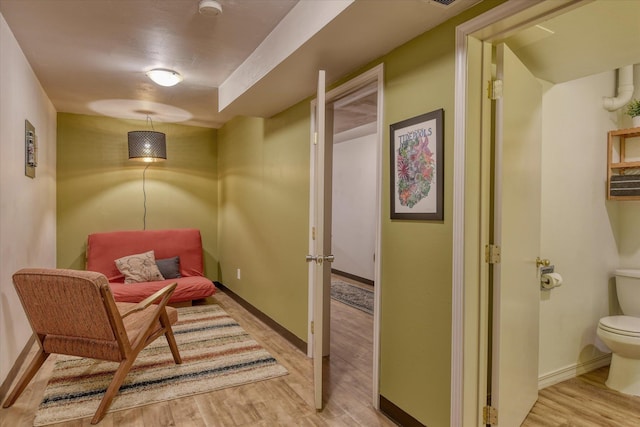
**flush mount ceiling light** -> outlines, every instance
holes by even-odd
[[[199,13],[203,15],[208,15],[213,16],[218,15],[222,13],[222,6],[218,1],[214,0],[201,0],[199,3]]]
[[[165,69],[157,68],[159,69],[152,69],[145,74],[154,82],[159,85],[168,87],[173,86],[177,84],[182,81],[182,76],[177,72],[173,70]]]

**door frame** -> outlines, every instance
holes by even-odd
[[[377,113],[376,150],[377,156],[376,173],[377,177],[376,190],[376,233],[375,244],[374,281],[373,353],[372,372],[372,401],[375,409],[379,409],[380,325],[380,303],[382,283],[380,265],[381,256],[382,198],[382,161],[383,147],[384,65],[382,63],[327,92],[325,99],[325,103],[331,103],[374,82],[377,84]],[[316,98],[310,102],[311,121],[309,141],[312,148],[310,152],[309,227],[309,254],[314,252],[312,235],[313,213],[315,209],[315,150],[313,150],[316,119]],[[311,329],[311,324],[313,320],[314,300],[314,280],[313,265],[309,265],[308,274],[309,297],[308,302],[308,347],[307,356],[312,358],[313,352],[313,341]]]
[[[470,39],[482,42],[492,42],[533,23],[584,4],[591,0],[529,1],[510,0],[456,27],[455,46],[455,72],[453,225],[451,387],[450,425],[455,426],[485,426],[482,414],[486,399],[489,324],[488,275],[484,257],[484,245],[488,243],[490,220],[487,213],[492,202],[487,178],[491,172],[491,158],[486,154],[490,149],[483,142],[482,137],[466,131],[483,129],[482,114],[475,114],[470,108],[480,108],[486,98],[486,81],[478,82],[482,77],[481,69],[468,69],[468,61],[482,43],[469,43]],[[468,175],[480,180],[480,184],[468,189],[465,180]],[[482,93],[470,92],[470,88],[476,89],[479,83]]]

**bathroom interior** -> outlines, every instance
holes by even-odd
[[[595,334],[600,318],[620,313],[615,284],[615,270],[620,269],[640,269],[640,200],[606,200],[607,164],[607,132],[611,130],[632,128],[631,118],[624,113],[625,107],[611,112],[603,107],[603,97],[617,96],[618,70],[612,70],[553,85],[544,84],[542,121],[543,125],[542,170],[541,254],[555,265],[555,270],[562,275],[564,284],[549,291],[541,291],[540,304],[540,333],[539,378],[541,386],[551,384],[609,363],[609,350]],[[627,143],[627,161],[640,160],[640,139],[636,138]],[[633,98],[640,98],[640,66],[631,64],[633,69]]]
[[[563,279],[561,286],[540,292],[539,388],[545,387],[609,364],[611,359],[610,350],[597,335],[599,319],[621,313],[616,290],[615,270],[622,269],[640,270],[640,200],[607,200],[607,133],[612,130],[632,128],[632,118],[625,114],[626,105],[612,111],[605,108],[603,98],[622,96],[640,100],[640,34],[621,27],[630,14],[637,16],[638,11],[612,10],[602,1],[592,3],[523,31],[515,36],[510,44],[514,52],[542,83],[543,91],[542,116],[542,142],[541,257],[549,259]],[[571,59],[554,61],[554,53],[547,48],[553,44],[553,32],[576,31],[578,27],[585,29],[557,54]],[[626,145],[626,161],[640,161],[640,137],[629,138]],[[630,337],[638,342],[638,390],[640,390],[640,327]],[[626,48],[626,57],[615,56],[613,45],[621,46],[630,42],[636,47]],[[640,305],[640,279],[638,279],[638,301]],[[640,174],[639,168],[629,173]]]

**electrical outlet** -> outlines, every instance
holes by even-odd
[[[241,271],[238,267],[237,272],[237,279],[240,280],[241,278]]]

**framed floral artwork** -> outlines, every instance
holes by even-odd
[[[444,110],[440,109],[390,125],[390,144],[391,154],[390,158],[391,214],[391,219],[428,220],[443,220],[444,151],[443,146],[443,124]]]

